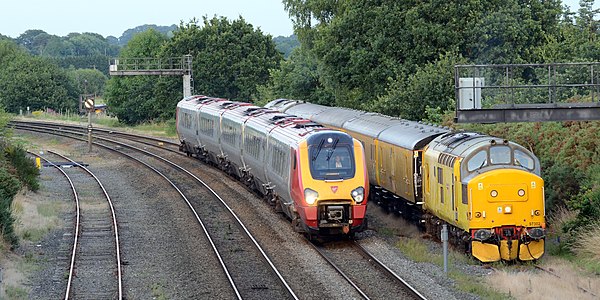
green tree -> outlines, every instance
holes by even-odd
[[[259,29],[255,29],[241,17],[237,20],[231,21],[224,17],[208,19],[204,17],[202,27],[198,26],[197,21],[193,20],[187,24],[181,24],[180,29],[175,32],[173,37],[166,46],[163,52],[162,57],[176,57],[191,53],[194,60],[193,70],[194,74],[195,90],[202,94],[211,95],[242,101],[249,101],[257,91],[257,86],[266,83],[269,77],[269,70],[278,68],[283,56],[276,50],[271,36],[263,34]]]
[[[428,113],[436,113],[443,112],[454,109],[454,83],[453,79],[454,65],[464,63],[464,59],[457,55],[448,54],[442,56],[436,61],[417,68],[415,72],[407,76],[399,76],[395,79],[390,81],[386,94],[380,97],[379,101],[373,103],[373,107],[367,107],[367,110],[378,111],[388,115],[397,116],[408,119],[416,120],[429,119]],[[429,106],[430,110],[426,110]]]
[[[558,17],[561,13],[559,1],[528,0],[492,1],[483,2],[475,0],[465,1],[400,1],[390,0],[368,1],[351,0],[347,1],[319,0],[284,0],[284,4],[293,21],[303,47],[307,47],[318,58],[319,82],[326,88],[335,92],[336,105],[361,108],[370,107],[380,107],[376,103],[381,96],[385,100],[395,95],[386,95],[390,90],[390,80],[406,80],[426,64],[433,62],[446,53],[457,53],[468,61],[489,63],[520,62],[540,62],[539,51],[534,50],[544,45],[547,40],[558,35]],[[454,94],[450,89],[450,93],[436,95],[443,102]],[[445,105],[441,103],[430,107]]]
[[[79,94],[94,94],[103,95],[105,86],[108,80],[107,76],[98,70],[94,69],[71,69],[67,71],[67,74],[71,80],[75,85],[75,87]]]
[[[22,55],[11,61],[0,69],[0,102],[8,112],[18,113],[20,109],[25,109],[29,106],[31,110],[36,110],[50,108],[57,110],[66,109],[75,109],[77,106],[77,101],[78,93],[64,71],[57,66],[40,57],[34,57]]]
[[[161,33],[169,38],[173,37],[173,32],[177,30],[178,26],[174,24],[169,26],[158,26],[154,24],[148,24],[144,25],[138,26],[137,27],[125,30],[120,38],[111,37],[106,39],[112,44],[123,46],[127,45],[130,40],[136,35],[151,29]]]
[[[332,92],[327,90],[320,84],[317,61],[305,48],[301,47],[295,49],[288,60],[282,62],[280,68],[270,70],[271,74],[269,81],[264,85],[258,86],[258,92],[255,98],[256,103],[262,105],[277,98],[284,98],[305,100],[314,103],[326,105],[330,105],[334,104],[334,97]]]
[[[300,43],[296,35],[292,35],[288,37],[280,36],[273,38],[273,42],[274,42],[278,51],[283,54],[284,58],[287,59],[289,58],[293,50],[299,47]]]
[[[113,114],[122,122],[126,124],[134,124],[157,119],[167,119],[173,117],[175,104],[182,97],[181,90],[181,79],[170,77],[142,76],[115,76],[110,78],[105,89],[105,96]],[[120,58],[158,58],[161,49],[167,41],[167,37],[152,29],[150,29],[134,36],[124,48],[121,53]]]

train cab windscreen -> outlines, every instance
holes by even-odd
[[[320,140],[319,143],[309,146],[310,162],[310,170],[313,178],[319,180],[341,180],[353,178],[355,173],[355,167],[352,144],[352,140],[347,141],[345,138],[343,143],[339,137],[327,137]]]

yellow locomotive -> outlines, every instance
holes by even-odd
[[[388,210],[422,222],[429,233],[439,236],[442,223],[450,225],[449,234],[454,245],[465,245],[473,256],[484,262],[520,260],[524,261],[538,259],[544,254],[545,221],[543,181],[540,176],[540,161],[529,151],[516,143],[476,133],[454,132],[438,126],[349,109],[324,106],[292,100],[279,99],[268,103],[267,107],[309,119],[327,126],[345,131],[363,144],[371,187],[371,199]]]

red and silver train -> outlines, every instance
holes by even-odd
[[[177,106],[176,121],[181,151],[216,165],[261,194],[274,206],[290,218],[296,230],[311,235],[329,235],[352,234],[366,229],[366,210],[369,185],[362,144],[344,132],[326,128],[309,120],[245,103],[229,101],[225,99],[202,96],[191,96],[180,101]]]

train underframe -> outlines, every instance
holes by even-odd
[[[421,205],[413,204],[378,186],[371,186],[370,200],[383,208],[386,212],[395,214],[418,226],[420,230],[424,230],[431,238],[440,241],[443,224],[447,224],[449,243],[458,250],[471,255],[483,262],[508,261],[520,260],[525,261],[537,260],[544,254],[545,233],[539,228],[528,228],[520,226],[507,226],[485,229],[489,234],[482,236],[476,236],[479,229],[473,229],[466,231],[451,224],[433,215],[423,211]]]
[[[368,221],[366,217],[366,207],[360,205],[352,206],[350,201],[322,201],[316,206],[302,207],[300,212],[294,211],[295,216],[292,220],[295,230],[304,234],[310,238],[314,237],[335,236],[345,235],[352,236],[356,233],[364,231],[368,226]]]

